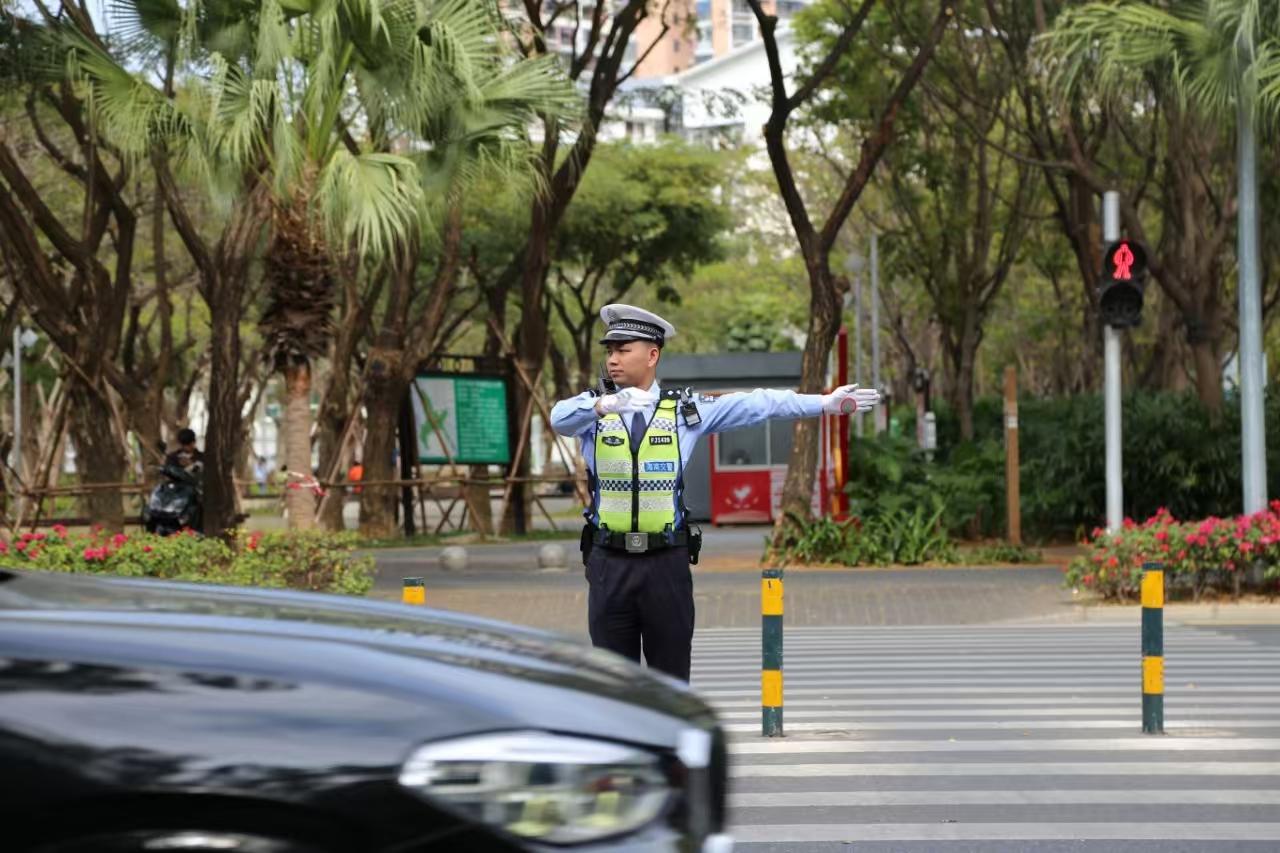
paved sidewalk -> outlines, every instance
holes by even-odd
[[[786,620],[789,625],[865,625],[972,624],[1031,617],[1060,618],[1072,608],[1071,593],[1060,587],[1060,571],[1050,568],[1006,569],[867,569],[837,570],[791,569],[786,573]],[[426,563],[411,573],[425,577],[427,604],[575,635],[586,635],[586,585],[580,566],[569,571],[541,572],[536,570],[447,572]],[[757,627],[760,623],[760,569],[741,571],[711,570],[694,567],[695,601],[698,628]],[[404,563],[396,563],[381,576],[372,596],[397,600]]]
[[[1024,567],[850,568],[803,567],[786,570],[786,623],[790,626],[962,625],[1022,622],[1136,624],[1139,607],[1088,602],[1062,587],[1062,568],[1072,555],[1072,549],[1046,549],[1045,565]],[[372,596],[398,601],[404,576],[423,576],[428,605],[585,637],[587,590],[575,539],[555,542],[529,541],[467,546],[470,564],[462,571],[446,571],[439,566],[440,547],[373,550],[379,570]],[[760,557],[768,527],[707,528],[702,562],[694,570],[697,628],[758,628],[760,623]],[[1280,604],[1260,601],[1168,605],[1166,619],[1189,625],[1280,625]],[[549,543],[565,549],[571,567],[554,571],[537,569],[538,550]]]

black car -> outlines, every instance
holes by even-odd
[[[613,656],[541,632],[423,608],[316,594],[0,570],[0,846],[6,851],[238,851],[242,853],[497,850],[724,851],[725,748],[714,714],[685,686]]]

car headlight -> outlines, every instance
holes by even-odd
[[[398,778],[401,785],[419,795],[457,810],[477,821],[524,838],[559,844],[583,843],[634,831],[662,814],[672,791],[658,756],[633,747],[610,742],[531,731],[470,736],[421,746],[405,761]]]

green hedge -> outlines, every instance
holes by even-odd
[[[1127,394],[1123,401],[1124,505],[1129,516],[1146,519],[1163,507],[1180,519],[1231,516],[1241,510],[1241,471],[1239,399],[1229,394],[1219,419],[1213,420],[1194,394],[1138,391]],[[1035,539],[1078,539],[1105,519],[1105,449],[1102,396],[1081,395],[1064,398],[1019,400],[1022,528],[1025,536]],[[911,459],[915,441],[881,439],[854,444],[880,446],[863,449],[872,456],[891,453],[905,469],[904,484],[909,488],[934,488],[947,493],[947,524],[954,532],[969,528],[984,535],[1004,534],[1003,403],[999,398],[984,398],[975,405],[975,441],[960,443],[957,419],[944,405],[938,411],[939,452],[932,463]],[[1280,392],[1269,389],[1265,405],[1269,495],[1280,496]],[[873,475],[869,487],[883,488],[895,485]],[[859,455],[855,450],[854,489],[859,488]],[[902,424],[905,435],[915,435],[911,417]],[[887,463],[872,460],[867,463],[882,470]]]
[[[944,508],[937,504],[932,511],[921,509],[891,509],[873,516],[856,517],[842,523],[825,517],[807,521],[793,517],[779,555],[785,563],[819,563],[849,565],[914,565],[926,562],[955,562],[955,549],[940,520]]]
[[[1066,571],[1066,585],[1092,591],[1107,599],[1138,600],[1144,563],[1159,562],[1164,570],[1166,589],[1172,597],[1188,595],[1197,599],[1206,592],[1239,594],[1243,590],[1274,592],[1280,573],[1280,501],[1273,501],[1268,510],[1253,515],[1228,518],[1212,517],[1198,521],[1179,522],[1163,507],[1141,525],[1126,518],[1122,529],[1109,533],[1100,529],[1093,530],[1089,554],[1073,561]]]
[[[954,448],[945,461],[931,460],[917,449],[913,440],[883,434],[850,443],[851,476],[846,488],[850,501],[850,514],[860,518],[877,518],[889,515],[936,516],[940,527],[953,536],[988,535],[1003,527],[1004,499],[1004,448],[992,442],[965,444]]]
[[[49,530],[22,534],[14,540],[0,540],[0,556],[13,567],[264,587],[288,588],[361,595],[373,586],[373,559],[355,556],[356,535],[307,532],[237,533],[230,542],[186,533],[165,537],[148,534],[112,534],[96,529],[86,533],[71,532],[57,524]]]

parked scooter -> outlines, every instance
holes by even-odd
[[[202,527],[202,496],[199,476],[201,467],[197,464],[187,468],[174,464],[166,464],[158,468],[164,479],[152,492],[142,511],[143,528],[148,532],[167,537],[187,528],[198,530]]]

